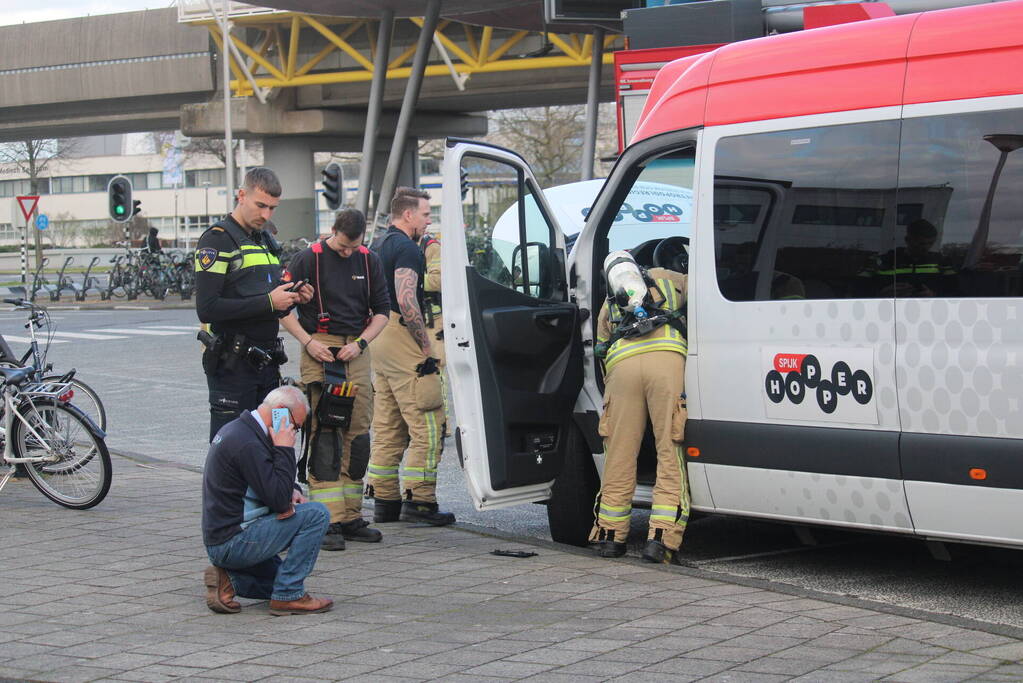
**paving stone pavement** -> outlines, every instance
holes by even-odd
[[[696,569],[651,567],[630,559],[609,561],[549,544],[495,538],[469,529],[385,524],[382,544],[352,544],[342,553],[322,553],[307,586],[313,594],[334,596],[336,608],[328,614],[274,618],[265,602],[245,601],[239,615],[216,615],[206,609],[201,575],[206,562],[200,535],[200,474],[182,467],[143,465],[115,456],[115,479],[108,498],[93,511],[69,511],[48,502],[25,480],[12,481],[0,495],[0,581],[0,680],[82,681],[111,680],[160,682],[175,679],[235,681],[495,681],[499,680],[582,681],[1017,681],[1023,678],[1023,640],[1017,632],[853,600],[776,591],[750,581],[735,583]],[[521,559],[490,555],[495,548],[535,550],[537,557]]]

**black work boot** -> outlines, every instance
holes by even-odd
[[[601,528],[600,539],[590,544],[591,548],[601,557],[608,558],[615,558],[623,556],[627,551],[627,547],[626,543],[620,542],[615,542],[615,530],[606,531]]]
[[[341,524],[341,531],[345,539],[353,541],[374,543],[382,541],[382,533],[378,530],[370,527],[366,520],[360,518],[349,522]]]
[[[321,543],[321,549],[327,551],[343,551],[346,547],[345,539],[342,530],[342,524],[339,522],[334,522],[329,525],[327,532],[324,536]]]
[[[437,503],[431,503],[415,501],[405,501],[402,505],[400,516],[401,521],[421,523],[426,523],[435,526],[444,526],[456,522],[454,513],[440,512]]]
[[[390,500],[374,498],[374,522],[379,523],[398,522],[400,517],[402,508],[402,500]]]
[[[655,539],[649,539],[646,544],[641,554],[642,559],[647,562],[662,564],[672,564],[676,563],[677,550],[672,550],[668,548],[661,542]]]

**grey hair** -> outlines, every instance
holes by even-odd
[[[288,385],[279,387],[269,392],[262,402],[262,405],[271,408],[281,406],[285,407],[294,412],[302,407],[307,415],[309,411],[309,404],[303,392],[296,387]]]
[[[264,192],[269,196],[277,198],[281,196],[282,192],[282,186],[275,172],[269,168],[265,167],[253,167],[246,174],[241,188],[249,192],[257,189]]]

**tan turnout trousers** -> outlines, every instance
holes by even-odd
[[[338,481],[318,481],[309,470],[308,477],[311,501],[323,503],[329,508],[332,522],[347,523],[362,517],[363,477],[354,478],[349,475],[354,440],[356,448],[368,449],[368,433],[372,417],[373,393],[370,375],[371,360],[368,349],[347,364],[347,378],[358,386],[350,428],[343,433],[341,472]],[[310,419],[311,423],[310,440],[317,428],[316,408],[321,396],[324,379],[323,364],[303,349],[300,366],[301,378],[311,396]],[[314,333],[312,338],[330,347],[341,347],[353,341],[355,336],[342,337],[323,333]]]
[[[425,356],[406,328],[401,323],[400,315],[392,311],[388,324],[374,342],[374,407],[372,448],[367,481],[375,498],[385,500],[407,499],[419,502],[435,503],[437,470],[441,455],[445,419],[440,374],[418,377],[415,368],[425,360]],[[404,456],[404,478],[399,482],[399,471]]]
[[[672,351],[650,351],[620,360],[608,374],[604,395],[604,408],[600,423],[600,434],[604,437],[605,457],[602,484],[595,511],[595,522],[589,541],[605,540],[608,531],[614,531],[613,541],[625,543],[629,533],[632,502],[635,490],[638,454],[649,417],[656,442],[657,466],[648,538],[660,540],[668,549],[677,550],[681,544],[688,518],[690,501],[681,445],[686,414],[678,398],[684,389],[685,355]]]

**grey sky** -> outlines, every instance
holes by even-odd
[[[43,0],[33,3],[25,3],[14,0],[0,0],[0,7],[4,8],[0,15],[0,25],[6,25],[38,22],[89,15],[106,14],[144,9],[164,8],[176,4],[169,0]]]

